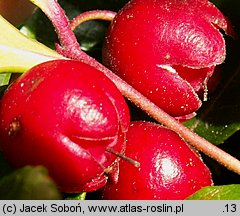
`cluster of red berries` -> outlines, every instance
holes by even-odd
[[[12,166],[19,167],[26,165],[43,165],[48,168],[50,176],[55,180],[61,191],[66,192],[89,192],[101,189],[103,199],[184,199],[203,187],[213,184],[210,171],[203,162],[198,152],[187,144],[174,132],[162,126],[148,122],[131,122],[129,110],[125,99],[112,81],[101,72],[95,68],[79,61],[69,60],[54,60],[35,66],[15,81],[6,91],[0,102],[0,135],[1,149]],[[127,82],[161,108],[174,117],[184,119],[192,117],[201,105],[201,94],[207,92],[207,84],[214,72],[216,66],[224,61],[226,53],[224,38],[218,29],[223,29],[226,33],[231,34],[227,19],[213,4],[206,0],[189,0],[185,1],[169,0],[131,0],[118,13],[110,26],[103,49],[103,63]],[[126,156],[139,163],[137,168],[119,155]]]

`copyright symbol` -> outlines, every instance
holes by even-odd
[[[10,205],[4,204],[3,207],[3,212],[4,214],[11,213],[15,214],[16,212],[16,208],[15,204]]]

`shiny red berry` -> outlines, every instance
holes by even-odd
[[[86,64],[77,61],[67,60],[56,60],[43,63],[32,68],[13,83],[7,90],[1,100],[0,107],[0,142],[1,149],[9,162],[15,167],[21,167],[25,165],[43,165],[47,167],[50,174],[58,185],[61,191],[70,192],[93,191],[103,186],[106,182],[108,177],[106,171],[112,175],[111,170],[117,161],[116,156],[106,151],[106,147],[121,152],[125,149],[124,138],[129,125],[129,111],[125,100],[114,84],[102,73],[96,69]]]
[[[140,163],[140,167],[136,167],[129,163],[128,161],[121,159],[119,165],[119,178],[117,184],[109,181],[105,187],[101,190],[102,199],[132,200],[155,199],[166,199],[171,200],[180,199],[184,199],[203,187],[212,185],[213,184],[210,170],[207,168],[198,152],[186,143],[174,132],[164,127],[154,123],[144,122],[133,122],[130,126],[127,135],[126,149],[125,154],[132,159]]]
[[[118,12],[110,26],[103,49],[103,62],[108,67],[172,116],[177,117],[191,117],[200,107],[202,103],[201,98],[199,98],[198,92],[207,87],[207,82],[212,75],[216,65],[223,63],[226,54],[225,41],[220,30],[224,30],[227,34],[233,34],[231,26],[225,16],[210,2],[206,0],[188,0],[184,1],[172,0],[132,0]]]

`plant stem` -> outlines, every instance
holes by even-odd
[[[133,158],[128,157],[125,155],[110,148],[106,148],[106,151],[113,154],[118,157],[130,163],[134,166],[136,167],[140,167],[140,163],[138,161],[131,159]]]
[[[93,11],[89,11],[82,13],[73,19],[70,24],[72,30],[73,30],[78,26],[84,22],[92,20],[97,20],[112,21],[116,14],[117,13],[112,11],[106,10],[91,10]]]
[[[240,161],[235,158],[229,154],[219,148],[198,135],[186,127],[153,103],[147,98],[140,93],[131,86],[121,79],[111,71],[93,59],[94,64],[89,63],[101,71],[114,82],[123,95],[153,118],[160,123],[179,134],[184,140],[193,146],[197,149],[210,157],[218,162],[224,166],[228,169],[240,175]]]
[[[134,103],[138,107],[147,113],[157,121],[172,130],[179,134],[184,140],[193,146],[200,151],[217,161],[224,166],[230,170],[236,173],[240,174],[240,161],[230,155],[209,142],[192,131],[180,123],[174,118],[161,109],[123,80],[120,78],[110,70],[82,51],[72,30],[69,22],[62,8],[58,4],[56,0],[48,0],[48,9],[42,9],[46,14],[52,22],[58,34],[60,42],[63,48],[64,49],[59,50],[67,57],[81,61],[86,63],[90,65],[103,72],[108,78],[112,80],[124,96]],[[39,4],[45,1],[38,0]],[[72,24],[73,27],[76,24]],[[93,14],[91,14],[92,19]],[[44,7],[44,4],[41,5]]]
[[[71,29],[69,20],[68,19],[65,13],[65,12],[58,3],[57,0],[29,0],[41,9],[50,20],[55,28],[56,31],[61,45],[60,47],[57,43],[56,47],[58,52],[66,57],[72,58],[76,59],[75,54],[78,58],[83,59],[88,59],[89,56],[80,49],[80,46],[75,35]]]

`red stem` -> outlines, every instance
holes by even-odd
[[[89,11],[82,13],[73,19],[70,24],[72,30],[73,30],[82,23],[88,21],[93,20],[97,20],[112,21],[116,14],[117,13],[112,11],[106,10],[91,10],[93,11]]]
[[[52,22],[57,32],[59,39],[64,46],[64,47],[69,49],[71,50],[75,50],[79,48],[79,43],[78,43],[74,34],[72,31],[69,31],[69,22],[67,17],[64,11],[59,5],[56,0],[53,0],[51,4],[51,8],[49,8],[49,10],[50,12],[46,14],[48,17]]]
[[[52,0],[53,8],[51,8],[52,14],[46,14],[50,19],[55,27],[59,37],[60,42],[62,46],[60,50],[62,54],[63,54],[67,57],[81,61],[86,63],[96,68],[101,71],[114,82],[123,95],[131,101],[137,106],[146,112],[156,120],[177,133],[186,141],[196,148],[226,167],[236,173],[240,174],[240,161],[220,149],[203,138],[199,136],[183,125],[176,120],[176,119],[169,115],[132,87],[123,80],[116,75],[110,70],[82,51],[72,30],[76,27],[76,23],[82,23],[81,19],[86,20],[89,14],[92,20],[94,18],[92,13],[83,14],[78,17],[72,24],[72,28],[62,8],[58,4],[56,0]]]
[[[89,56],[80,49],[80,45],[77,40],[73,31],[71,30],[70,23],[67,16],[66,16],[65,12],[58,3],[57,0],[49,0],[48,3],[48,7],[45,11],[44,9],[46,8],[41,8],[46,15],[51,21],[57,33],[61,45],[60,47],[57,43],[56,47],[58,52],[66,56],[67,57],[75,59],[77,58],[75,56],[81,60],[83,59],[87,60]]]
[[[98,62],[93,59],[92,58],[92,62],[88,63],[104,73],[108,77],[112,80],[124,96],[134,103],[137,106],[147,113],[157,121],[172,130],[179,134],[182,138],[197,149],[210,157],[218,162],[224,166],[228,169],[236,173],[240,174],[240,161],[230,155],[216,146],[209,142],[192,131],[186,127],[153,103],[147,98],[140,93],[116,75],[111,71]]]

